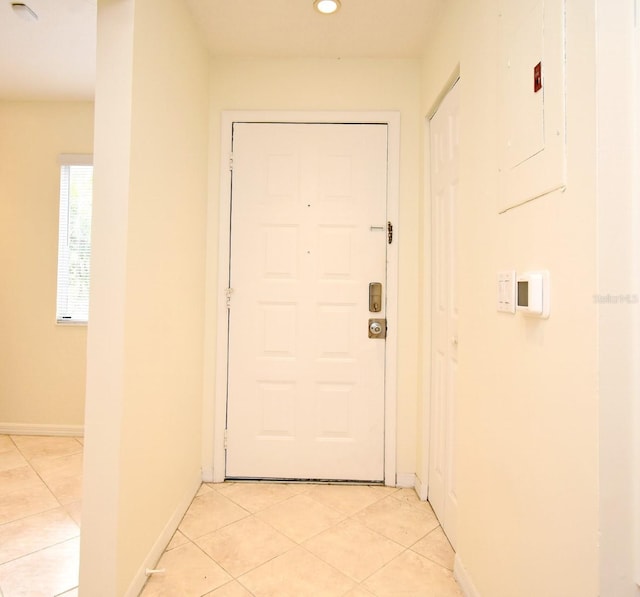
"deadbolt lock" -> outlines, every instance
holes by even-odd
[[[369,319],[369,323],[368,338],[381,339],[387,338],[386,337],[387,328],[386,323],[386,319]]]
[[[382,311],[382,284],[378,282],[373,282],[369,284],[369,311],[374,313]]]

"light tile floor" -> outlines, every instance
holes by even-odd
[[[19,436],[0,435],[0,596],[5,597],[52,597],[56,596],[77,597],[80,524],[80,510],[82,467],[82,440],[73,438]]]
[[[246,483],[203,484],[156,568],[165,570],[150,577],[140,597],[268,597],[344,596],[349,597],[457,597],[461,595],[452,574],[454,554],[429,505],[419,501],[413,490],[371,486]],[[75,438],[38,437],[0,435],[0,597],[77,597],[82,459],[82,440]]]
[[[156,568],[165,571],[151,575],[140,597],[174,596],[215,597],[309,597],[313,596],[378,597],[458,597],[462,595],[452,575],[454,554],[430,506],[420,501],[413,490],[373,486],[243,483],[203,484]]]

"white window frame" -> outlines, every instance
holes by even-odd
[[[68,275],[70,267],[71,252],[69,246],[70,190],[71,192],[70,168],[74,166],[93,166],[93,156],[89,154],[60,154],[58,161],[60,168],[60,190],[57,276],[56,311],[56,323],[64,325],[86,325],[88,321],[88,294],[86,300],[86,308],[81,311],[69,308],[69,279]],[[91,206],[89,206],[89,217],[91,214]]]

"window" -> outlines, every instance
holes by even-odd
[[[60,155],[60,190],[57,301],[56,315],[58,323],[86,323],[88,319],[90,274],[92,194],[93,178],[92,155]]]

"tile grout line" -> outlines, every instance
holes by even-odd
[[[252,518],[257,521],[268,526],[279,534],[286,538],[294,544],[293,546],[286,549],[281,553],[268,559],[254,567],[241,573],[240,575],[236,576],[224,567],[223,564],[218,561],[207,553],[195,543],[195,540],[191,540],[205,555],[224,570],[235,580],[239,582],[239,578],[267,563],[287,553],[300,546],[300,544],[290,537],[266,521],[264,521],[256,516],[254,512],[248,516],[228,524],[208,534],[212,534],[216,533],[224,528],[227,528],[239,522]],[[207,534],[200,536],[199,538],[203,537]]]
[[[417,556],[424,559],[432,562],[442,568],[446,571],[451,573],[453,572],[438,562],[432,560],[413,550],[414,546],[436,530],[441,527],[440,523],[411,544],[410,546],[406,546],[354,519],[356,516],[368,508],[379,502],[388,498],[392,498],[401,503],[405,503],[410,506],[417,509],[424,503],[433,511],[428,501],[420,501],[418,506],[408,501],[395,497],[403,488],[396,488],[396,490],[376,500],[326,529],[306,539],[305,543],[339,525],[348,520],[358,524],[382,538],[395,544],[402,548],[402,551],[379,567],[365,578],[360,581],[350,576],[329,562],[326,561],[323,557],[312,552],[302,543],[297,544],[311,555],[319,559],[347,578],[355,582],[358,587],[362,587],[366,581],[405,554],[410,551]]]
[[[380,497],[349,515],[332,506],[326,504],[315,498],[306,491],[288,497],[272,505],[282,504],[300,495],[307,495],[313,502],[338,514],[344,518],[324,529],[299,542],[268,522],[256,516],[257,512],[250,513],[252,517],[270,527],[275,531],[291,540],[296,545],[281,553],[244,572],[237,577],[232,577],[246,589],[245,585],[238,579],[243,576],[280,557],[298,547],[302,548],[306,553],[324,563],[342,576],[355,583],[355,587],[362,587],[365,582],[400,556],[412,549],[394,540],[356,520],[356,516],[368,508],[388,498],[392,498],[399,502],[405,502],[394,497],[402,488],[395,488],[395,490],[384,496]],[[399,546],[403,550],[372,572],[365,578],[360,581],[352,577],[329,562],[322,557],[310,551],[304,544],[347,521],[352,521],[378,536]],[[230,574],[232,574],[210,555],[209,558]],[[417,540],[414,544],[421,540],[433,531],[436,527]],[[228,499],[241,508],[241,504],[229,497]],[[419,553],[412,552],[421,557]],[[228,526],[240,521],[235,521]]]
[[[7,435],[13,445],[15,450],[26,463],[8,470],[13,470],[16,468],[26,467],[33,472],[56,503],[56,507],[48,508],[2,523],[0,528],[13,523],[18,523],[32,517],[41,515],[55,511],[59,511],[65,515],[74,525],[76,533],[73,537],[69,537],[63,540],[59,540],[19,556],[0,563],[0,567],[16,563],[26,558],[31,557],[44,551],[74,541],[79,541],[80,537],[80,527],[76,521],[71,517],[65,506],[60,500],[45,480],[32,464],[32,458],[28,458],[15,440],[13,436]],[[67,455],[59,456],[55,458],[81,453],[83,452],[83,447],[78,443],[80,450]],[[66,589],[57,595],[63,595],[77,588],[77,586]],[[25,489],[9,492],[12,493],[19,493]],[[4,594],[0,586],[0,597]]]
[[[38,512],[35,512],[19,518],[8,520],[0,524],[0,528],[4,525],[20,521],[35,515],[41,514],[62,508],[69,516],[64,504],[62,504],[58,498],[37,470],[33,466],[13,440],[12,436],[8,436],[13,443],[18,452],[24,459],[26,464],[11,468],[12,469],[7,469],[8,471],[27,466],[37,477],[42,483],[48,492],[58,505],[55,507],[45,509]],[[7,495],[24,491],[22,488],[11,492]]]
[[[22,451],[12,435],[7,435],[17,450],[29,467],[40,480],[59,505],[66,510],[65,506],[58,497],[46,481],[32,463],[32,462],[36,457],[28,458],[26,454]],[[68,454],[59,455],[49,459],[51,462],[62,458],[79,454],[84,455],[84,446],[77,441],[76,438],[68,438],[75,440],[80,450],[71,452]],[[15,436],[18,437],[50,437],[48,436]],[[39,458],[46,458],[44,455]]]
[[[52,597],[63,597],[68,593],[75,590],[79,589],[79,585],[70,588],[62,593],[59,593]]]
[[[303,491],[287,497],[272,505],[274,506],[282,504],[292,499],[301,495],[306,495],[317,504],[334,512],[345,517],[337,522],[300,542],[293,538],[274,526],[268,521],[262,519],[257,516],[258,512],[268,509],[269,506],[255,512],[249,512],[249,516],[243,518],[232,522],[219,528],[212,532],[212,534],[239,522],[251,518],[268,526],[274,531],[290,540],[294,545],[281,553],[268,559],[254,567],[246,570],[237,576],[233,574],[219,562],[214,558],[205,552],[196,542],[200,537],[193,539],[182,533],[185,537],[213,562],[231,576],[233,580],[241,584],[246,590],[250,592],[247,588],[240,580],[241,577],[288,553],[298,547],[302,549],[307,553],[327,565],[346,578],[356,583],[356,586],[360,586],[361,582],[351,577],[328,562],[321,557],[308,550],[304,543],[314,538],[346,521],[351,519],[358,513],[381,500],[392,496],[394,492],[390,493],[389,495],[380,497],[351,515],[349,515],[331,506],[324,504]],[[215,487],[211,488],[219,494],[218,495],[224,497],[243,510],[248,511],[245,507],[237,501],[217,491]],[[394,541],[389,539],[404,549],[409,549]],[[372,530],[378,535],[386,539],[383,535]],[[363,527],[367,528],[364,524]]]
[[[439,522],[435,528],[428,532],[422,537],[416,541],[409,547],[407,549],[411,550],[414,553],[430,561],[439,566],[448,572],[453,573],[453,570],[445,566],[441,563],[428,556],[425,556],[414,550],[415,545],[439,529],[443,529]],[[449,542],[447,537],[447,541],[455,557],[455,551]]]
[[[12,563],[41,552],[46,550],[63,544],[80,538],[79,532],[77,536],[68,538],[37,549],[28,553],[22,555],[18,557],[0,563],[0,568],[5,565]]]
[[[214,484],[206,484],[211,490],[215,491],[218,497],[222,497],[246,513],[246,515],[199,537],[191,538],[178,528],[186,543],[190,543],[210,561],[214,563],[232,579],[201,596],[203,597],[235,582],[250,594],[254,595],[240,579],[255,570],[299,547],[310,556],[319,560],[353,584],[348,592],[358,587],[371,592],[364,584],[373,576],[391,565],[409,552],[420,560],[428,561],[447,572],[451,573],[450,569],[440,563],[415,551],[413,547],[441,527],[436,519],[436,525],[409,545],[402,544],[395,540],[357,520],[355,518],[368,508],[388,498],[392,498],[399,504],[405,504],[413,510],[433,511],[428,502],[416,502],[402,498],[400,494],[401,488],[397,488],[387,495],[381,496],[350,514],[320,500],[304,491],[286,497],[255,511],[247,509],[241,502],[246,503],[246,500],[240,500],[217,490]],[[335,528],[348,521],[355,523],[381,538],[398,546],[402,550],[361,580],[352,577],[318,555],[310,551],[306,544],[314,538]],[[201,547],[196,541],[209,534],[214,534],[241,522],[253,520],[270,527],[274,532],[287,538],[293,544],[280,553],[241,573],[236,576]],[[273,506],[281,505],[294,498],[305,495],[317,505],[333,512],[342,518],[326,528],[302,540],[295,539],[276,527],[268,521],[258,517],[259,513]],[[166,547],[163,555],[167,552]]]
[[[312,552],[303,544],[298,545],[303,548],[311,555],[317,558],[327,565],[331,567],[342,575],[356,583],[356,587],[363,587],[365,582],[384,568],[411,549],[411,548],[404,545],[356,520],[355,516],[367,508],[381,500],[377,500],[325,530],[305,540],[306,542],[326,532],[344,522],[349,520],[359,525],[383,539],[389,541],[402,548],[400,552],[361,580],[357,580],[324,559],[323,557]],[[388,497],[392,497],[392,493],[380,499],[385,499]],[[371,592],[367,587],[366,591]]]
[[[25,457],[27,464],[31,470],[35,473],[58,504],[58,506],[51,508],[47,508],[38,512],[35,512],[19,518],[10,520],[0,524],[0,529],[6,525],[19,522],[35,516],[58,510],[62,510],[77,528],[78,533],[77,536],[53,543],[49,545],[45,546],[23,555],[6,561],[0,562],[0,567],[6,564],[17,561],[23,558],[69,541],[80,537],[80,527],[71,517],[64,506],[50,488],[44,480]],[[23,490],[17,490],[10,493],[18,493]],[[20,452],[23,457],[25,456]]]
[[[36,512],[14,519],[8,520],[4,522],[0,523],[0,528],[6,525],[21,521],[36,515],[42,514],[54,511],[62,508],[66,513],[66,509],[61,505],[59,505],[54,507],[45,509],[40,511]],[[10,493],[18,493],[22,490],[17,490]],[[49,488],[46,489],[50,492]],[[9,493],[5,495],[10,495]]]

